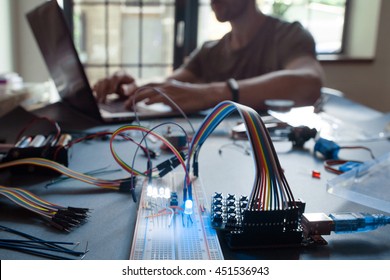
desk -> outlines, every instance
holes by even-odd
[[[13,177],[7,172],[0,172],[0,183],[9,186],[19,186],[31,191],[49,201],[65,206],[86,207],[92,209],[88,222],[70,233],[60,233],[54,229],[44,225],[33,215],[1,199],[0,224],[49,240],[79,241],[83,247],[88,243],[89,250],[84,259],[104,260],[128,259],[131,245],[138,203],[134,203],[130,195],[108,191],[76,181],[69,180],[63,183],[50,186],[46,188],[47,178],[34,176]],[[307,142],[304,150],[291,150],[290,143],[275,143],[279,158],[295,197],[306,201],[306,212],[322,212],[326,213],[347,211],[377,213],[378,211],[346,200],[328,193],[326,189],[326,181],[337,175],[326,172],[321,161],[313,156],[314,140]],[[347,235],[336,235],[324,236],[329,245],[312,248],[267,249],[246,251],[230,251],[222,239],[220,243],[226,259],[390,259],[390,225],[371,232]],[[221,192],[248,195],[253,185],[253,159],[240,150],[225,148],[220,155],[217,150],[223,145],[232,141],[227,135],[228,128],[235,120],[221,124],[217,133],[208,139],[202,148],[199,159],[201,177],[208,197],[216,191]],[[97,140],[76,145],[71,150],[70,168],[84,172],[102,167],[117,169],[117,165],[110,154],[108,142]],[[351,121],[357,118],[362,122],[381,116],[378,112],[339,97],[332,97],[324,107],[325,111],[339,117],[343,116]],[[378,156],[390,150],[390,144],[387,140],[364,143]],[[0,259],[36,259],[36,257],[12,251],[0,250]],[[123,170],[104,176],[110,178],[121,178],[127,176]],[[118,152],[132,152],[128,144],[118,143]],[[310,172],[314,169],[321,171],[321,179],[312,178]],[[114,130],[117,126],[94,128],[98,130],[107,129]],[[162,154],[161,159],[170,156]],[[139,189],[135,192],[139,198]],[[145,166],[138,166],[143,170]]]

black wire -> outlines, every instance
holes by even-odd
[[[15,239],[9,239],[9,241],[5,241],[3,238],[0,242],[0,246],[1,248],[13,250],[31,254],[51,259],[62,259],[64,260],[69,258],[40,251],[33,249],[37,249],[53,251],[61,253],[70,254],[76,256],[82,256],[86,254],[87,250],[83,252],[75,251],[59,245],[57,244],[64,242],[47,241],[26,233],[4,226],[0,225],[0,230],[5,231],[25,238],[28,240],[20,240],[15,243]],[[24,243],[29,242],[40,244],[42,246],[31,246]]]

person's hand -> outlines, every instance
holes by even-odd
[[[99,103],[105,103],[106,99],[109,94],[115,93],[121,98],[126,98],[134,92],[137,88],[134,78],[123,71],[119,71],[115,73],[110,77],[101,79],[93,86],[93,90],[96,98]]]
[[[195,84],[180,82],[176,80],[171,80],[161,84],[151,84],[141,87],[132,94],[127,94],[130,96],[125,103],[126,108],[131,109],[136,102],[143,101],[148,105],[156,103],[163,103],[171,107],[175,112],[177,109],[161,92],[167,96],[183,110],[184,112],[191,113],[197,112],[201,110],[210,108],[214,106],[224,99],[222,97],[222,92],[218,90],[218,86],[210,84]]]

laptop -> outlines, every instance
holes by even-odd
[[[120,103],[118,109],[118,102],[112,102],[112,104],[97,104],[82,64],[80,60],[62,10],[55,0],[52,0],[44,3],[26,14],[27,19],[45,62],[51,77],[56,87],[61,99],[61,103],[77,112],[100,122],[107,123],[130,122],[134,120],[136,116],[134,112],[129,111],[124,108],[123,102]],[[169,106],[160,103],[149,106],[137,106],[137,114],[139,118],[154,118],[174,116],[179,114],[172,111]],[[105,106],[100,109],[100,105]]]

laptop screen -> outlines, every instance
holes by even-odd
[[[26,16],[44,59],[51,77],[55,84],[61,98],[65,103],[84,114],[101,121],[101,116],[83,67],[80,61],[62,11],[55,0],[44,3],[27,14]]]

